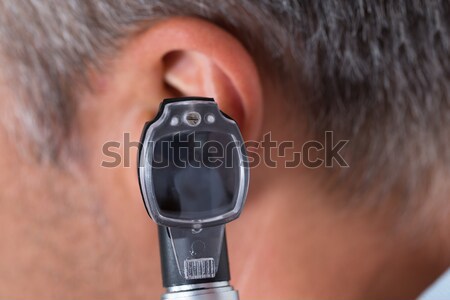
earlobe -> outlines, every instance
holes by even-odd
[[[260,131],[263,105],[260,81],[257,69],[252,58],[236,38],[217,26],[208,22],[192,18],[175,18],[158,23],[141,36],[142,41],[155,45],[157,49],[154,53],[159,56],[162,66],[161,75],[166,87],[175,96],[203,96],[215,98],[222,110],[236,120],[240,127],[245,139],[256,139]]]

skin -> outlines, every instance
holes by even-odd
[[[308,138],[298,134],[305,118],[300,115],[293,124],[285,121],[286,108],[278,101],[276,89],[265,83],[251,57],[235,38],[212,24],[189,18],[174,18],[154,25],[139,35],[130,38],[116,56],[108,59],[108,71],[89,74],[93,90],[79,92],[79,104],[72,142],[77,146],[75,151],[64,153],[65,166],[42,165],[16,150],[15,138],[2,128],[0,132],[0,168],[5,171],[0,172],[0,283],[0,298],[77,299],[95,298],[124,299],[157,298],[162,292],[156,227],[145,212],[137,183],[135,162],[136,148],[131,149],[129,167],[104,168],[101,164],[106,158],[102,152],[103,145],[111,140],[123,143],[123,133],[129,133],[131,141],[138,141],[143,124],[155,115],[161,99],[181,95],[202,95],[215,97],[222,110],[236,119],[246,139],[259,139],[263,133],[271,131],[273,139],[303,142]],[[344,196],[324,190],[317,179],[319,172],[301,167],[296,169],[272,168],[262,165],[252,169],[249,197],[242,217],[227,226],[233,285],[239,289],[242,298],[259,299],[413,299],[450,265],[449,251],[443,246],[440,231],[444,225],[437,225],[424,234],[411,234],[412,228],[421,227],[409,218],[403,230],[396,225],[399,217],[387,208],[376,213],[341,208],[336,204]],[[4,82],[0,87],[2,99],[14,99]],[[1,109],[8,109],[6,100]]]

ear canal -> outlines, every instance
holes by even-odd
[[[178,95],[187,96],[201,96],[212,97],[218,102],[220,109],[230,116],[241,126],[245,117],[242,102],[236,89],[228,76],[212,61],[206,56],[198,52],[190,51],[173,51],[164,56],[164,62],[165,69],[164,78],[166,85]]]

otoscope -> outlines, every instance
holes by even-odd
[[[225,228],[225,224],[238,218],[242,210],[247,194],[249,179],[249,171],[246,164],[246,154],[242,137],[236,122],[218,109],[217,103],[211,98],[193,97],[164,99],[156,117],[145,125],[141,139],[138,162],[138,174],[141,191],[147,212],[158,225],[159,240],[163,286],[167,289],[160,299],[194,300],[239,299],[238,292],[229,285],[230,275]]]

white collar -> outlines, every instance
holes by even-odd
[[[419,300],[437,300],[450,299],[450,269],[448,269],[445,273],[440,276],[435,282],[422,293],[418,299]]]

